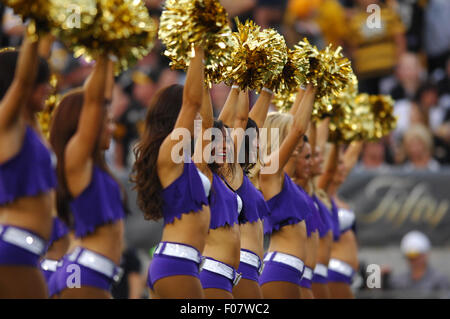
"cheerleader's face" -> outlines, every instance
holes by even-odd
[[[338,184],[342,184],[345,180],[345,167],[344,162],[342,158],[342,156],[340,156],[336,173],[335,172],[334,183]]]
[[[213,156],[214,160],[217,165],[222,166],[229,161],[227,160],[228,148],[228,144],[227,133],[225,128],[223,128],[222,131],[222,139],[213,142],[213,148],[211,154]]]
[[[323,170],[323,161],[324,163],[323,153],[320,148],[320,147],[317,146],[315,151],[312,157],[311,171],[311,175],[313,176],[317,176],[322,174]]]
[[[112,112],[108,110],[104,121],[100,138],[100,146],[102,150],[106,150],[109,149],[111,141],[112,136],[115,129],[115,123],[113,119]]]
[[[41,83],[43,84],[38,84],[33,91],[31,97],[30,95],[29,106],[31,107],[31,111],[34,113],[43,111],[45,108],[45,102],[49,95],[51,91],[51,87],[50,84],[46,83]]]
[[[300,179],[305,180],[309,178],[311,174],[311,166],[312,160],[311,147],[309,143],[303,142],[303,146],[299,146],[302,148],[298,148],[297,155],[295,170],[296,172],[296,177]]]

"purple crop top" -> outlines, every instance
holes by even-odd
[[[208,205],[208,201],[206,197],[202,182],[197,169],[194,163],[189,161],[184,163],[183,173],[171,184],[162,191],[163,203],[162,211],[163,211],[164,224],[173,223],[174,219],[176,218],[180,219],[182,214],[186,214],[192,212],[197,212],[201,210],[204,205]]]
[[[301,186],[297,185],[298,188],[302,194],[305,201],[306,201],[309,208],[307,215],[305,219],[306,226],[307,232],[307,236],[310,237],[312,233],[318,230],[319,219],[317,207],[315,205],[312,199],[309,195]]]
[[[264,220],[264,233],[269,234],[280,229],[282,227],[286,225],[296,224],[306,219],[309,209],[309,207],[306,201],[302,199],[303,196],[295,184],[286,173],[282,191],[267,201],[267,204],[269,208],[269,214]]]
[[[212,186],[209,198],[209,202],[211,214],[210,229],[215,229],[227,225],[232,226],[238,223],[238,207],[237,194],[227,187],[220,177],[217,174],[213,173],[213,177]]]
[[[27,126],[23,143],[21,150],[13,157],[4,163],[0,164],[0,205],[8,204],[21,197],[26,197],[33,196],[50,191],[55,188],[57,183],[55,167],[56,167],[56,158],[42,142],[36,133],[31,127]]]
[[[269,213],[269,209],[265,200],[263,196],[259,190],[257,190],[246,175],[244,175],[242,184],[236,192],[241,197],[243,204],[242,211],[239,216],[239,223],[242,224],[249,222],[251,223],[259,220],[263,220]]]
[[[125,214],[119,186],[115,180],[106,172],[94,165],[91,181],[87,188],[77,197],[70,202],[70,207],[74,216],[75,232],[76,237],[81,238],[93,232],[98,227],[106,224],[115,222],[124,218]]]
[[[331,213],[326,205],[315,195],[314,194],[313,198],[319,208],[318,211],[320,216],[321,222],[318,229],[320,238],[326,236],[329,231],[332,230],[332,217]]]
[[[53,223],[51,236],[48,242],[46,248],[47,246],[46,251],[48,250],[53,243],[54,242],[60,239],[65,236],[69,233],[69,230],[65,223],[59,218],[57,217],[53,217]]]
[[[331,198],[330,197],[332,206],[331,213],[332,218],[331,219],[332,223],[333,239],[334,241],[338,241],[340,237],[340,228],[338,212],[338,208],[333,198]]]

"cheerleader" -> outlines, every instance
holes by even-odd
[[[198,169],[191,159],[190,152],[195,120],[202,104],[204,73],[204,50],[195,48],[195,57],[190,60],[185,86],[173,85],[160,90],[153,99],[147,113],[144,134],[134,150],[136,159],[133,169],[132,178],[138,194],[138,203],[146,218],[154,220],[164,219],[164,227],[161,241],[157,247],[149,268],[147,282],[151,298],[204,298],[205,295],[199,278],[199,272],[202,253],[204,249],[210,221],[210,211],[207,198],[211,189],[211,181]],[[173,150],[181,143],[182,148],[181,161],[175,161]]]
[[[264,126],[267,131],[267,138],[262,140],[267,145],[266,149],[269,156],[265,164],[268,168],[278,161],[275,171],[271,173],[261,171],[259,175],[259,184],[269,207],[270,213],[264,221],[264,232],[270,235],[270,244],[267,253],[264,258],[264,269],[259,279],[264,298],[300,298],[300,280],[304,271],[304,262],[306,255],[306,242],[307,234],[305,222],[306,211],[298,207],[305,207],[299,196],[299,190],[289,177],[294,168],[295,160],[293,153],[299,141],[306,132],[310,118],[316,89],[312,85],[308,85],[295,116],[289,114],[271,113],[267,116]],[[278,142],[271,136],[272,128],[279,130]],[[272,144],[272,140],[279,143],[279,148]]]
[[[315,138],[314,148],[311,170],[311,187],[313,191],[313,199],[317,206],[321,222],[318,229],[319,233],[319,242],[316,263],[313,273],[312,285],[311,286],[315,298],[322,299],[326,299],[330,297],[328,286],[328,263],[330,258],[332,241],[333,240],[332,225],[333,223],[331,210],[331,204],[325,191],[317,186],[316,180],[322,176],[325,172],[323,166],[324,158],[323,153],[328,137],[328,128],[329,120],[326,118],[316,126],[313,122],[311,131]]]
[[[311,147],[307,137],[304,135],[303,143],[299,145],[294,153],[297,157],[293,175],[293,180],[297,185],[300,192],[301,198],[304,204],[304,208],[307,212],[307,216],[305,220],[307,232],[306,250],[305,267],[303,275],[300,283],[302,299],[313,299],[314,297],[311,287],[314,269],[316,264],[317,252],[319,244],[319,236],[318,232],[319,224],[319,213],[314,201],[306,191],[309,187],[308,182],[310,177],[311,161],[312,156],[311,151]]]
[[[97,60],[93,72],[86,82],[84,88],[71,91],[63,97],[53,117],[50,133],[50,141],[58,159],[57,171],[58,179],[57,207],[59,216],[70,224],[73,217],[74,232],[79,244],[66,254],[50,280],[50,287],[55,287],[50,296],[62,298],[111,298],[110,290],[112,282],[118,279],[120,259],[122,250],[124,226],[123,219],[125,214],[120,187],[107,168],[104,153],[109,147],[113,129],[110,112],[105,97],[110,94],[113,83],[113,63],[104,56],[100,56]]]
[[[239,282],[241,275],[237,272],[240,258],[240,236],[238,218],[243,206],[242,199],[237,195],[232,186],[237,184],[238,174],[235,173],[236,167],[230,164],[232,157],[236,153],[232,142],[228,143],[227,132],[222,121],[214,121],[213,117],[211,100],[209,90],[205,89],[203,95],[203,101],[201,110],[202,128],[202,135],[212,141],[212,151],[206,158],[202,157],[201,169],[211,182],[212,188],[209,200],[211,215],[209,230],[203,254],[204,258],[200,278],[205,293],[205,297],[209,299],[233,299],[232,289]],[[246,114],[238,114],[234,123],[236,127],[246,127]],[[197,139],[196,152],[203,150],[203,139]],[[221,116],[229,121],[230,117],[226,114],[230,108],[226,106],[225,113]],[[233,107],[233,102],[230,97],[227,102]],[[231,96],[236,94],[232,89]]]
[[[44,109],[44,102],[49,91],[49,69],[45,60],[38,58],[38,42],[33,42],[26,36],[19,52],[9,51],[0,53],[0,67],[2,71],[0,77],[0,147],[2,151],[0,157],[0,298],[47,298],[45,280],[38,266],[39,259],[44,254],[47,242],[51,235],[54,192],[56,185],[54,158],[41,135],[36,120],[35,114]]]
[[[357,241],[354,231],[355,216],[354,212],[349,209],[349,205],[337,198],[337,192],[340,186],[344,181],[356,163],[358,159],[363,143],[359,141],[356,141],[351,143],[343,155],[342,159],[338,159],[335,173],[327,189],[329,195],[331,200],[333,217],[334,221],[333,225],[334,241],[332,245],[330,260],[328,266],[328,285],[330,292],[331,298],[354,298],[351,288],[352,280],[359,266]]]

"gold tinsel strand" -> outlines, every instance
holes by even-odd
[[[369,136],[370,139],[378,139],[389,134],[392,130],[396,128],[397,120],[393,113],[394,111],[394,101],[390,95],[370,95],[369,98],[370,107],[375,119],[374,124],[374,129],[373,136]]]
[[[54,112],[61,98],[60,94],[57,93],[57,89],[58,79],[56,74],[52,74],[50,78],[51,91],[50,94],[45,102],[45,107],[43,111],[37,113],[37,119],[41,129],[42,133],[46,139],[49,139],[50,131],[51,120]]]
[[[42,30],[42,31],[46,32],[50,31],[52,24],[51,20],[49,19],[49,15],[51,8],[51,4],[49,0],[32,0],[34,1],[26,0],[0,0],[3,3],[8,7],[12,8],[15,14],[21,17],[23,21],[30,19],[31,20],[27,28],[28,36],[29,34],[31,40],[37,40],[38,36],[38,32]]]
[[[288,60],[287,47],[283,36],[273,29],[260,30],[260,26],[257,26],[253,21],[247,20],[243,25],[236,17],[236,22],[238,31],[233,33],[235,44],[231,57],[232,64],[227,67],[223,74],[223,78],[227,80],[228,84],[233,83],[238,86],[243,90],[249,89],[259,91],[265,86],[271,84],[282,72],[284,67]]]
[[[203,48],[205,52],[205,80],[210,86],[212,82],[219,83],[222,79],[222,71],[230,62],[231,54],[231,50],[234,44],[231,36],[232,32],[228,22],[228,14],[218,0],[167,0],[160,21],[158,33],[159,38],[166,47],[164,54],[171,60],[170,65],[173,69],[186,69],[190,60],[194,54],[194,47],[199,46]]]
[[[54,29],[56,35],[73,51],[75,57],[85,56],[89,60],[103,54],[112,54],[117,58],[116,71],[125,70],[133,65],[140,59],[147,55],[153,47],[157,31],[157,24],[149,15],[147,8],[142,0],[74,0],[68,1],[52,0],[54,4],[52,14],[54,20],[60,27]],[[69,8],[77,8],[79,18],[74,18],[73,13]]]

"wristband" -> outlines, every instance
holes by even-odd
[[[273,95],[273,91],[265,87],[263,87],[262,91],[264,91],[270,94],[271,95]]]
[[[239,86],[237,85],[232,85],[232,87],[230,88],[234,89],[238,89],[239,91]]]

